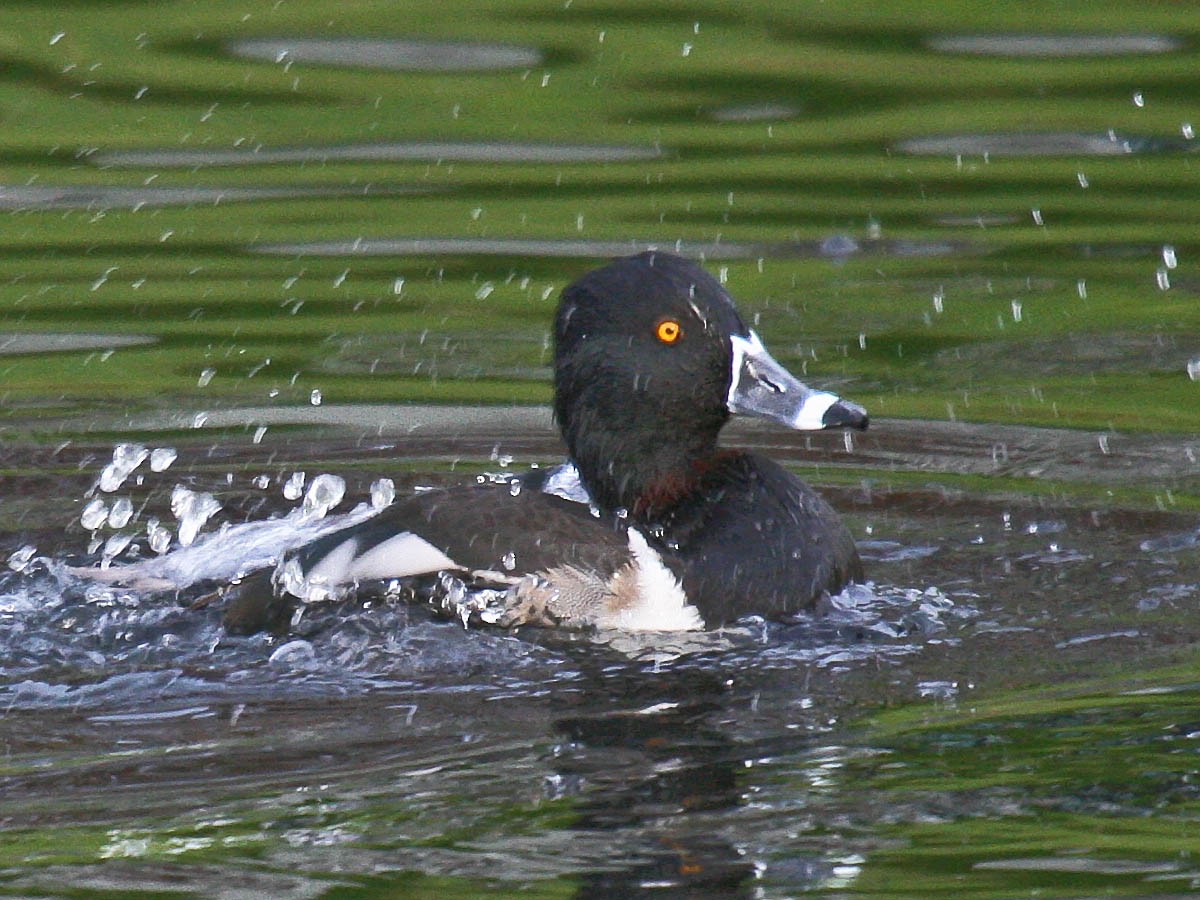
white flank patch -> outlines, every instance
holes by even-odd
[[[679,582],[639,531],[632,527],[627,530],[629,546],[634,558],[634,567],[639,603],[620,612],[614,624],[618,628],[633,631],[686,631],[703,630],[704,623],[695,607],[690,604]]]
[[[306,582],[330,587],[350,581],[349,569],[357,551],[357,539],[349,538],[338,545],[330,552],[323,557],[304,574]]]
[[[348,580],[359,579],[363,580],[397,578],[434,573],[444,570],[462,568],[440,550],[421,537],[411,532],[402,532],[377,545],[351,561],[347,571]]]

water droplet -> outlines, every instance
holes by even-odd
[[[90,288],[91,291],[96,291],[105,284],[113,272],[117,271],[118,267],[109,267],[109,268],[93,282]]]
[[[392,289],[394,295],[399,296],[402,294],[405,283],[405,279],[402,277],[398,277],[394,279]]]
[[[104,501],[99,498],[94,498],[85,507],[81,514],[80,519],[81,524],[85,529],[94,530],[98,528],[106,521],[108,514],[108,508]]]
[[[1183,123],[1181,126],[1181,134],[1186,140],[1190,140],[1194,139],[1195,135],[1194,129],[1191,123]]]
[[[1108,435],[1100,434],[1097,439],[1099,448],[1102,454],[1108,455],[1109,453]]]
[[[206,387],[212,380],[216,373],[216,369],[212,368],[205,368],[201,373],[198,379],[197,386],[201,388]]]
[[[132,535],[125,533],[119,533],[111,536],[105,543],[103,550],[101,564],[101,569],[107,569],[111,564],[113,560],[127,549],[132,541]]]
[[[693,48],[693,44],[689,43],[683,43],[681,51],[681,56],[686,57],[690,56]]]
[[[171,503],[172,512],[179,522],[179,541],[182,546],[190,546],[208,519],[222,508],[220,503],[209,493],[194,492],[182,485],[176,485],[172,492]]]
[[[1135,106],[1139,108],[1144,108],[1145,104],[1145,99],[1143,93],[1140,91],[1136,91],[1132,96],[1132,101]]]
[[[269,664],[295,669],[302,669],[312,668],[316,657],[316,653],[311,643],[302,639],[295,639],[282,645],[272,652],[268,659]],[[308,598],[301,597],[301,599],[308,600]]]
[[[252,436],[252,443],[257,445],[261,443],[268,430],[266,426],[258,426],[255,430]]]
[[[1085,174],[1081,171],[1077,173],[1077,179],[1080,187],[1085,189],[1089,187],[1089,182]]]
[[[943,289],[940,285],[938,289],[933,296],[933,305],[935,312],[941,314],[944,309],[944,293]]]
[[[476,300],[485,300],[495,291],[495,285],[491,282],[484,282],[476,291],[474,296]]]
[[[1186,368],[1187,373],[1190,380],[1195,381],[1200,380],[1200,358],[1194,358],[1188,361]]]
[[[320,406],[322,402],[323,398],[321,390],[314,388],[310,394],[310,404],[313,406]]]
[[[865,350],[867,345],[867,334],[860,332],[858,336],[858,343],[861,350]]]
[[[302,471],[297,471],[292,473],[283,487],[282,492],[285,498],[292,501],[299,499],[301,497],[306,479],[306,473]]]
[[[511,551],[506,553],[502,559],[502,564],[506,571],[513,571],[516,567],[516,557],[514,552]]]
[[[385,477],[377,480],[372,483],[370,488],[371,504],[372,508],[377,509],[381,509],[393,504],[395,497],[395,486],[393,480]]]
[[[333,279],[333,287],[338,288],[343,284],[350,273],[350,269],[346,269]]]
[[[1012,300],[1011,303],[1012,317],[1014,322],[1021,322],[1023,315],[1023,308],[1021,300]]]
[[[169,549],[171,541],[172,534],[170,529],[161,525],[158,519],[151,519],[147,524],[147,534],[151,550],[158,554],[163,554]]]
[[[113,504],[108,514],[107,521],[110,526],[117,529],[122,528],[129,523],[133,516],[133,506],[131,500],[125,496],[116,500]]]
[[[519,478],[513,478],[509,483],[509,491],[511,496],[515,497],[520,495],[522,488],[522,484]]]
[[[1166,268],[1159,268],[1156,272],[1156,284],[1159,290],[1165,291],[1170,289],[1170,285],[1169,270]]]
[[[301,516],[306,519],[316,519],[323,518],[329,510],[340,503],[345,493],[345,481],[341,477],[330,474],[322,474],[314,478],[303,500]]]
[[[49,42],[50,45],[53,46],[57,44],[66,36],[66,32],[56,32],[51,38]]]
[[[1086,299],[1087,293],[1086,281],[1083,279],[1078,279],[1077,284],[1077,293],[1080,299]]]
[[[1175,269],[1177,266],[1177,259],[1175,247],[1172,245],[1164,245],[1161,251],[1161,255],[1164,266],[1168,269]]]
[[[207,412],[201,412],[194,415],[191,427],[194,429],[200,429],[206,424],[208,416]]]
[[[35,545],[26,545],[11,554],[7,562],[9,568],[18,573],[23,572],[29,567],[36,552]]]
[[[1031,209],[1031,215],[1034,222],[1037,226],[1043,226],[1044,224],[1041,210],[1037,208]]]
[[[126,480],[133,471],[146,459],[149,454],[148,450],[142,445],[131,443],[121,443],[114,448],[112,462],[102,471],[98,484],[100,491],[111,492],[117,490]]]
[[[166,470],[174,463],[178,455],[175,449],[168,447],[154,449],[150,455],[150,465],[151,471],[158,473]]]

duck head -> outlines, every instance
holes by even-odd
[[[617,260],[587,274],[564,289],[555,322],[555,416],[580,475],[595,502],[604,510],[626,509],[637,515],[653,515],[721,456],[716,437],[732,413],[768,418],[791,429],[867,428],[868,418],[862,407],[803,384],[770,356],[757,335],[740,317],[730,295],[715,278],[694,262],[664,252],[649,252]]]

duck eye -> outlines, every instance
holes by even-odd
[[[656,331],[656,336],[663,344],[672,344],[678,341],[682,335],[682,329],[679,322],[671,319],[667,319],[658,324]]]

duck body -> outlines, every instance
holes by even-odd
[[[804,482],[766,457],[720,447],[719,432],[733,412],[766,417],[794,429],[867,426],[862,408],[802,384],[769,356],[756,334],[742,322],[726,290],[699,265],[670,254],[646,253],[617,260],[584,276],[564,290],[555,320],[555,413],[571,462],[560,468],[536,470],[500,483],[477,484],[423,492],[399,501],[369,520],[328,535],[285,560],[272,576],[274,598],[290,594],[306,602],[339,596],[360,583],[452,572],[494,584],[500,607],[488,620],[503,625],[532,624],[650,630],[712,628],[749,614],[776,616],[797,612],[863,576],[853,539],[832,508]],[[260,587],[234,597],[233,608],[243,610]]]

